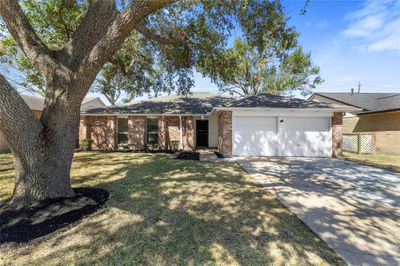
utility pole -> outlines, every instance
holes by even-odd
[[[360,93],[361,87],[361,82],[358,82],[358,86],[357,84],[358,88],[358,93]]]

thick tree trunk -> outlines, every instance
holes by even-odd
[[[45,103],[45,108],[39,121],[18,94],[0,74],[0,86],[3,92],[0,96],[0,127],[11,149],[14,159],[16,171],[15,187],[11,203],[13,207],[22,207],[44,199],[75,196],[71,187],[70,180],[70,170],[79,127],[80,106],[83,96],[75,95],[71,96],[66,91],[77,84],[70,83],[66,86],[61,86],[60,78],[54,78],[49,84],[47,90],[49,94],[53,94],[50,101]]]
[[[49,94],[54,94],[46,99],[53,98],[52,102],[46,102],[40,121],[43,127],[38,136],[32,136],[32,142],[33,148],[26,145],[15,147],[11,144],[11,149],[15,158],[16,176],[15,190],[13,195],[12,204],[16,206],[23,206],[43,199],[74,196],[70,181],[70,175],[71,165],[75,148],[76,140],[78,136],[80,112],[80,106],[83,96],[75,95],[69,95],[67,92],[77,84],[71,82],[65,86],[61,86],[63,79],[56,78],[48,82],[48,86],[47,90]]]
[[[52,122],[48,121],[39,135],[32,134],[28,143],[18,146],[11,144],[11,148],[14,158],[16,170],[16,178],[14,191],[12,201],[12,205],[17,207],[24,206],[43,199],[74,196],[70,181],[70,171],[77,135],[79,122],[79,107],[77,110],[64,113],[64,117],[60,117],[60,113],[55,111],[51,117]],[[25,138],[20,140],[24,142]],[[72,113],[78,113],[77,115]]]
[[[74,196],[74,192],[71,187],[69,167],[70,165],[69,160],[65,154],[61,153],[57,154],[57,153],[52,154],[47,152],[46,150],[35,150],[31,151],[24,151],[31,154],[28,156],[19,156],[14,154],[14,159],[16,170],[16,179],[14,191],[11,203],[12,206],[19,207],[25,206],[44,199],[63,197],[69,197]],[[53,158],[57,158],[58,161],[55,165]]]

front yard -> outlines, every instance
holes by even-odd
[[[400,156],[387,155],[373,154],[359,154],[347,152],[344,152],[344,158],[348,160],[375,167],[381,168],[397,172],[400,172]]]
[[[117,265],[148,264],[167,265],[174,264],[193,265],[197,264],[220,265],[264,265],[345,264],[342,260],[320,239],[274,197],[249,178],[238,165],[174,160],[163,154],[107,153],[77,153],[74,160],[72,173],[73,186],[95,186],[107,189],[112,194],[104,209],[85,218],[72,227],[63,229],[48,236],[11,250],[0,250],[0,264],[26,264],[35,265],[84,264]],[[0,158],[0,201],[10,197],[13,189],[13,167],[11,155],[3,154]]]

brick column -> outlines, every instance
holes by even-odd
[[[128,118],[128,145],[130,150],[140,151],[145,149],[145,135],[146,117],[142,116],[131,116],[129,117]]]
[[[335,112],[332,118],[332,156],[335,157],[340,157],[342,154],[342,138],[343,118],[343,113],[339,112]]]
[[[219,115],[218,120],[218,149],[221,154],[225,157],[231,157],[232,155],[232,112],[230,111],[224,111]]]
[[[166,120],[165,116],[160,116],[158,122],[158,138],[159,150],[165,150],[166,148]]]
[[[182,120],[183,128],[183,146],[184,150],[193,150],[194,148],[194,121],[193,117],[182,117],[183,121]]]
[[[88,119],[86,116],[81,116],[80,118],[79,135],[79,142],[83,141],[82,140],[90,138],[89,134],[89,130]]]

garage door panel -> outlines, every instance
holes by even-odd
[[[233,130],[233,155],[246,156],[276,156],[277,126],[276,117],[238,117],[234,119]]]
[[[304,156],[327,157],[331,156],[331,144],[330,123],[330,119],[326,117],[285,117],[284,140],[284,156]]]
[[[234,117],[233,126],[233,155],[242,156],[301,156],[324,157],[331,157],[331,151],[332,139],[330,129],[331,125],[330,121],[331,117],[283,117],[284,122],[278,124],[278,117],[259,117],[247,116],[245,117]],[[279,121],[283,118],[279,116]]]

